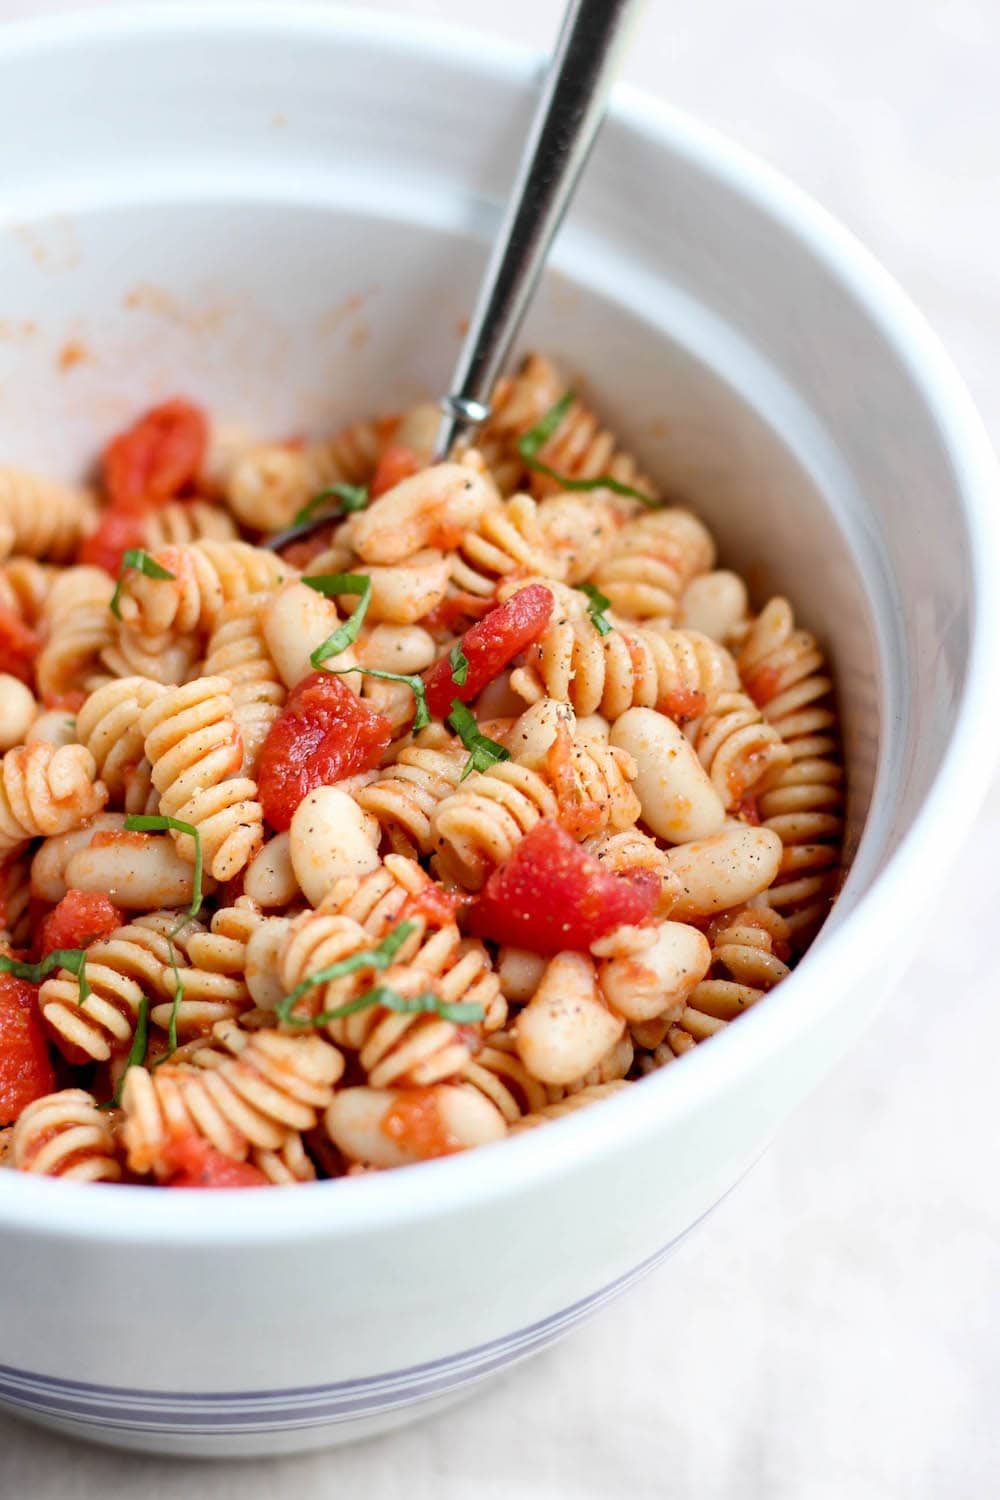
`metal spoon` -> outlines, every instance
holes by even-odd
[[[433,452],[433,462],[444,460],[458,437],[489,419],[492,392],[533,295],[551,243],[573,195],[604,115],[607,97],[642,0],[570,0],[524,149],[517,176],[483,279],[476,307],[452,378],[450,393],[440,402],[444,413]],[[269,538],[263,545],[275,550],[312,534],[338,513],[334,509]]]

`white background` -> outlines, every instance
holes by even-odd
[[[0,1494],[7,1500],[182,1500],[317,1500],[334,1495],[379,1500],[588,1500],[592,1497],[697,1497],[703,1500],[983,1500],[1000,1493],[1000,1222],[996,1112],[1000,1005],[994,968],[1000,787],[948,882],[927,849],[926,879],[947,888],[932,922],[912,936],[912,972],[865,1041],[789,1124],[753,1174],[667,1265],[571,1340],[518,1370],[454,1413],[359,1449],[270,1462],[177,1465],[87,1449],[0,1418]],[[1000,121],[1000,2],[987,0],[652,0],[626,76],[737,136],[818,196],[878,253],[935,323],[973,390],[995,438],[1000,437],[1000,390],[994,349],[1000,334]],[[396,0],[396,9],[471,25],[543,47],[552,39],[562,0]],[[45,0],[0,0],[0,18],[62,8]],[[183,1318],[183,1288],[161,1288]]]

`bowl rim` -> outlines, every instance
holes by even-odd
[[[989,707],[1000,680],[993,644],[1000,638],[1000,591],[989,588],[1000,567],[1000,475],[989,437],[961,377],[923,316],[880,263],[825,209],[768,164],[712,127],[631,86],[619,86],[611,99],[610,117],[676,155],[756,207],[804,247],[856,300],[923,396],[953,465],[970,547],[970,644],[963,689],[942,761],[908,831],[850,914],[753,1014],[663,1073],[539,1132],[399,1172],[371,1174],[338,1182],[333,1215],[327,1183],[304,1184],[282,1197],[280,1215],[266,1192],[151,1193],[144,1185],[78,1184],[4,1172],[0,1194],[0,1228],[78,1240],[182,1246],[255,1245],[320,1238],[326,1241],[464,1212],[580,1170],[700,1110],[835,1006],[852,950],[884,944],[904,919],[920,852],[932,842],[939,867],[953,859],[985,794],[995,761]],[[311,37],[320,47],[342,36],[460,63],[518,89],[537,77],[544,54],[481,32],[412,17],[325,4],[255,0],[236,9],[219,0],[174,0],[153,7],[119,6],[12,21],[0,30],[0,66],[126,34],[129,40],[222,32]]]

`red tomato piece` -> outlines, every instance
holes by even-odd
[[[205,414],[197,407],[184,399],[174,399],[155,407],[106,446],[102,461],[104,485],[112,504],[127,509],[164,501],[182,492],[196,480],[208,443],[209,429]]]
[[[123,924],[123,913],[103,894],[70,889],[42,922],[38,940],[40,959],[56,950],[86,947],[92,942],[106,935]]]
[[[275,830],[286,831],[299,804],[311,790],[376,767],[393,737],[390,722],[352,694],[344,682],[333,674],[317,671],[304,678],[291,693],[282,714],[272,725],[262,748],[258,768],[259,795],[265,817]]]
[[[554,822],[545,820],[536,825],[518,846],[510,860],[491,875],[470,914],[468,929],[475,935],[545,955],[567,950],[585,951],[593,941],[621,924],[641,924],[653,911],[660,883],[653,872],[638,871],[627,877],[611,873]]]
[[[461,687],[454,682],[449,655],[444,656],[424,673],[428,708],[433,716],[447,717],[454,697],[468,703],[507,666],[509,662],[537,638],[548,622],[555,602],[551,591],[541,584],[531,584],[503,603],[495,607],[463,635],[460,645],[468,663],[467,678]]]
[[[15,611],[5,606],[0,606],[0,671],[20,679],[29,685],[33,682],[34,661],[40,648],[40,640],[35,631],[21,619]]]
[[[221,1189],[269,1186],[268,1180],[260,1170],[249,1163],[234,1160],[220,1152],[201,1137],[186,1135],[175,1139],[166,1146],[164,1153],[167,1163],[174,1170],[166,1185],[171,1188]]]
[[[370,499],[375,499],[405,479],[419,472],[422,466],[418,455],[409,447],[399,444],[389,444],[379,459],[370,486]]]
[[[77,561],[101,568],[117,579],[125,550],[142,547],[145,537],[144,514],[139,509],[127,510],[112,505],[102,513],[97,529],[82,542]]]
[[[3,972],[0,976],[0,1126],[13,1123],[27,1105],[55,1089],[55,1078],[38,1011],[36,986]]]

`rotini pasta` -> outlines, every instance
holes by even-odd
[[[0,985],[38,986],[28,1033],[1,1028],[0,1168],[80,1181],[177,1186],[288,1186],[401,1166],[502,1140],[612,1096],[718,1034],[781,983],[828,910],[839,872],[844,788],[832,684],[816,641],[778,597],[753,614],[744,580],[716,564],[715,540],[692,510],[659,504],[656,488],[548,360],[536,355],[500,387],[478,442],[430,464],[439,413],[426,404],[303,444],[224,439],[187,402],[168,402],[104,449],[98,494],[7,469],[0,477]],[[183,433],[172,468],[146,443],[144,422]],[[268,541],[306,507],[322,516],[316,536]],[[17,1074],[21,1095],[9,1103],[4,1078]]]

